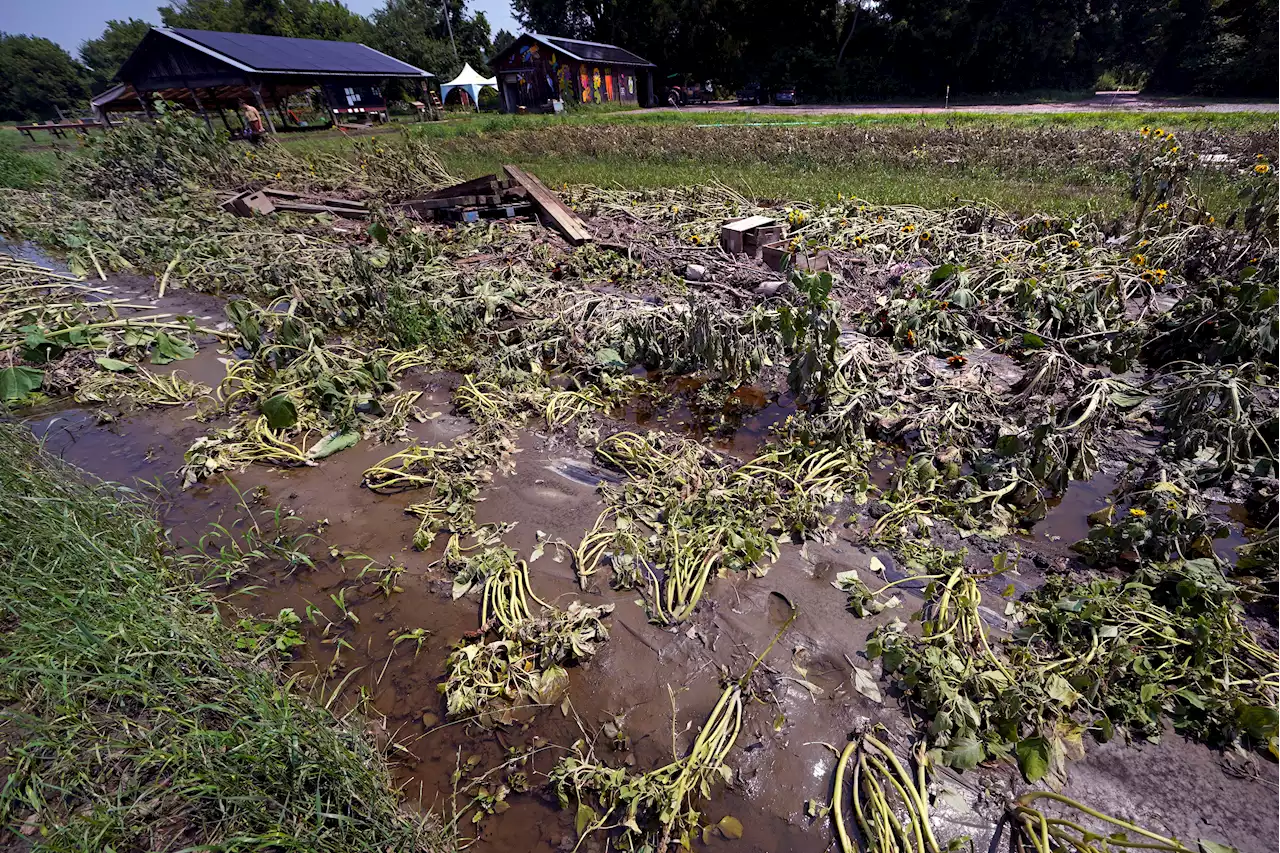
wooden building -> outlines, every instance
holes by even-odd
[[[116,74],[119,84],[90,100],[96,116],[109,125],[111,112],[150,110],[150,103],[157,99],[181,103],[209,119],[210,112],[236,108],[238,101],[257,106],[269,128],[275,129],[270,107],[278,108],[274,119],[288,123],[288,115],[279,108],[285,97],[318,87],[331,114],[386,112],[382,88],[389,79],[402,79],[419,89],[434,75],[358,43],[170,28],[152,28]]]
[[[655,65],[627,50],[611,45],[525,32],[503,51],[493,57],[490,63],[496,74],[503,112],[517,112],[521,106],[530,112],[551,111],[555,100],[570,104],[620,102],[650,106],[654,104]]]

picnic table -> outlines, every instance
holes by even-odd
[[[16,129],[33,140],[35,139],[33,131],[46,131],[60,138],[66,138],[67,131],[78,132],[86,132],[91,129],[101,129],[102,125],[96,122],[88,121],[74,121],[70,122],[52,122],[44,124],[37,124],[17,125]]]

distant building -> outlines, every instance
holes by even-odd
[[[492,58],[490,64],[497,76],[500,101],[503,112],[516,112],[520,106],[531,112],[551,111],[553,100],[570,104],[619,102],[649,106],[654,104],[654,64],[618,46],[525,32],[505,49]]]
[[[326,106],[335,115],[385,113],[387,105],[381,88],[390,80],[400,80],[420,93],[423,85],[434,75],[358,43],[170,28],[152,28],[117,73],[118,84],[90,101],[96,115],[109,124],[109,113],[135,110],[140,106],[148,113],[152,99],[178,102],[205,116],[228,109],[234,110],[241,101],[258,107],[270,130],[276,129],[270,108],[276,109],[276,121],[287,126],[291,120],[282,106],[285,98],[319,86]]]

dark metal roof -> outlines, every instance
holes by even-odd
[[[532,33],[524,33],[529,37],[555,50],[561,51],[573,59],[591,62],[605,62],[617,64],[652,67],[652,63],[625,49],[612,45],[582,40]]]
[[[428,77],[433,75],[412,65],[393,58],[360,43],[172,28],[157,28],[152,30],[244,70],[258,73],[375,76],[390,77]]]

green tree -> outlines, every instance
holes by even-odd
[[[515,41],[516,36],[504,29],[500,29],[494,37],[490,56],[493,56],[503,51]]]
[[[91,75],[95,92],[106,88],[124,61],[130,56],[141,40],[151,28],[151,24],[142,20],[131,18],[124,20],[109,20],[101,36],[82,43],[78,51],[81,62],[88,68]]]
[[[444,19],[445,0],[387,0],[386,5],[374,12],[372,18],[371,46],[396,58],[432,72],[446,82],[461,70],[463,63],[469,63],[478,70],[485,67],[491,47],[489,23],[482,12],[469,17],[462,1],[448,0],[450,22],[457,47],[457,58]]]
[[[0,120],[18,120],[56,117],[55,106],[71,113],[84,111],[89,93],[87,70],[58,45],[47,39],[23,35],[10,35],[0,31]]]
[[[338,0],[178,0],[159,9],[163,24],[172,27],[332,40],[367,41],[372,29],[367,19],[353,12]]]

